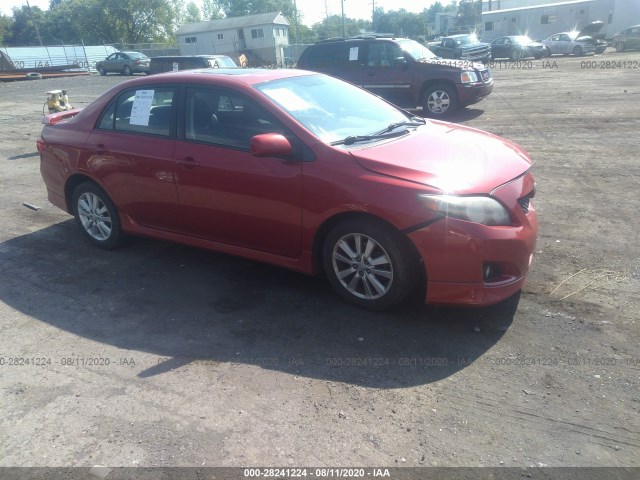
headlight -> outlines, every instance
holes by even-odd
[[[461,73],[461,82],[464,83],[474,83],[478,82],[478,78],[475,72],[471,71],[465,71]]]
[[[490,226],[504,226],[511,225],[511,220],[508,212],[503,205],[493,198],[486,196],[461,196],[439,195],[419,195],[425,202],[427,207],[435,213],[444,216],[468,221]]]

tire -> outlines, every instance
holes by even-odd
[[[123,72],[125,76],[130,76],[132,75],[132,71],[130,67],[127,65],[125,65]]]
[[[103,66],[99,66],[97,69],[99,73],[101,76],[105,76],[107,73],[104,67]]]
[[[428,88],[424,94],[422,104],[424,113],[430,117],[439,118],[445,117],[454,112],[458,108],[457,94],[451,87],[444,85],[435,85]]]
[[[616,42],[615,47],[616,51],[619,52],[624,52],[625,50],[625,46],[624,42],[618,41],[620,42]]]
[[[551,56],[551,50],[547,47],[548,48],[544,48],[542,56],[546,58],[552,57]]]
[[[326,237],[323,247],[323,265],[329,281],[338,294],[347,301],[365,309],[376,311],[382,310],[398,304],[412,291],[416,284],[418,262],[407,244],[408,240],[390,227],[372,220],[358,219],[343,222],[335,226]]]
[[[520,61],[523,57],[523,53],[521,50],[513,49],[510,56],[510,60],[513,62]]]
[[[108,249],[116,248],[124,242],[124,235],[122,231],[118,213],[108,196],[101,188],[94,184],[89,182],[78,185],[73,193],[72,205],[74,215],[84,234],[93,244],[101,248]]]
[[[583,56],[583,50],[580,46],[576,46],[573,50],[573,54],[576,56]]]

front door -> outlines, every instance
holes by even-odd
[[[288,135],[286,128],[256,102],[231,90],[189,87],[186,91],[184,114],[184,138],[177,143],[174,158],[177,167],[176,176],[181,212],[182,230],[186,234],[219,242],[292,257],[300,256],[302,197],[302,167],[298,160],[252,156],[249,149],[252,136],[263,133],[280,133]]]
[[[416,107],[410,104],[410,91],[411,87],[410,64],[404,60],[404,55],[401,49],[397,44],[390,42],[375,41],[368,44],[365,66],[363,70],[362,86],[373,93],[382,97],[399,106],[407,106]]]

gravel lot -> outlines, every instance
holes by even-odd
[[[85,241],[71,217],[48,203],[35,147],[46,90],[66,87],[73,105],[82,106],[125,78],[118,76],[65,78],[0,84],[0,427],[0,466],[304,466],[640,466],[640,241],[640,163],[640,68],[614,68],[606,61],[639,65],[640,51],[583,58],[559,57],[544,61],[494,64],[495,89],[488,99],[456,115],[454,121],[499,134],[522,145],[532,155],[539,193],[534,201],[542,224],[533,269],[522,295],[489,309],[428,308],[415,300],[389,313],[370,313],[342,303],[323,277],[312,278],[245,260],[140,237],[118,251],[100,251]],[[23,206],[23,202],[40,207],[36,212]]]

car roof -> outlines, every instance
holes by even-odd
[[[233,83],[240,82],[248,85],[252,85],[274,80],[297,77],[308,75],[319,75],[318,73],[303,70],[291,69],[254,69],[232,68],[218,68],[214,69],[208,68],[204,69],[185,70],[161,73],[148,77],[140,77],[130,80],[126,83],[131,86],[158,83],[197,83],[205,79],[209,76],[222,80],[222,83]]]
[[[358,41],[381,40],[393,40],[391,41],[409,40],[405,37],[398,37],[392,34],[365,34],[357,36],[345,38],[343,37],[333,37],[322,40],[316,42],[316,44],[321,44],[337,42]]]

